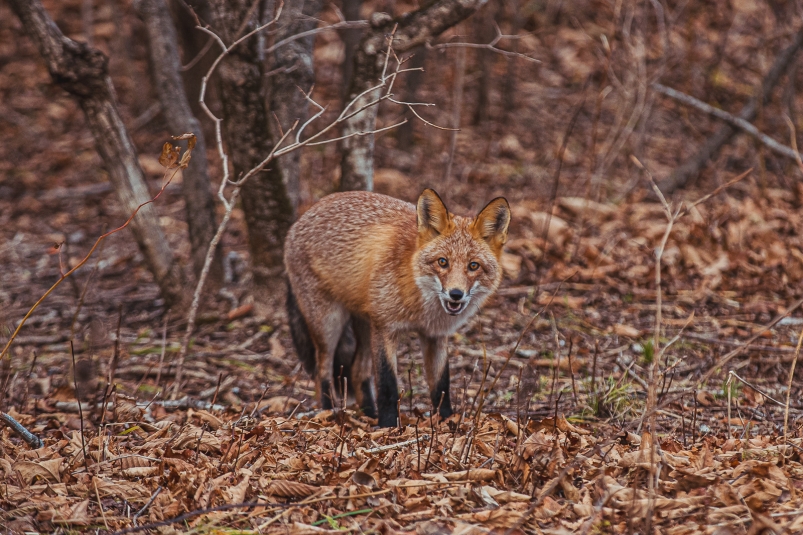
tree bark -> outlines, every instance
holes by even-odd
[[[477,101],[472,120],[474,125],[483,124],[490,120],[490,96],[492,80],[492,72],[495,55],[493,51],[486,49],[479,49],[476,54],[480,66],[481,74],[479,78]],[[475,18],[475,31],[477,42],[482,43],[491,42],[495,36],[494,23],[497,9],[495,5],[491,5]]]
[[[39,0],[10,0],[11,7],[20,20],[26,33],[36,44],[47,64],[52,80],[76,98],[84,112],[98,150],[110,176],[111,181],[125,211],[130,214],[150,198],[134,146],[118,112],[115,94],[108,72],[108,59],[99,51],[65,37],[49,16]],[[182,300],[183,279],[180,268],[174,261],[170,247],[158,223],[156,210],[150,204],[141,208],[130,225],[141,252],[168,306]]]
[[[236,179],[258,165],[271,152],[273,139],[266,106],[266,93],[257,38],[251,38],[235,47],[222,62],[217,73],[223,111],[223,131]],[[279,276],[283,270],[283,241],[293,221],[293,208],[278,165],[274,164],[258,173],[243,185],[241,199],[247,228],[256,303],[267,306],[282,294],[284,285]],[[230,44],[240,36],[255,28],[258,22],[258,9],[251,9],[254,0],[214,0],[210,2],[213,28],[226,43]]]
[[[511,118],[516,112],[517,78],[516,58],[507,57],[506,60],[507,66],[506,79],[502,89],[502,99],[505,118]],[[509,0],[511,21],[511,29],[509,33],[517,36],[522,26],[522,16],[520,12],[519,0]],[[515,39],[510,42],[511,50],[518,53],[518,40]]]
[[[192,131],[196,136],[196,144],[189,165],[183,172],[182,193],[184,198],[191,250],[192,263],[195,276],[199,276],[203,267],[208,247],[216,231],[215,209],[208,169],[204,134],[200,123],[193,113],[186,95],[181,75],[181,67],[176,30],[171,19],[167,3],[163,0],[140,0],[137,5],[139,13],[145,25],[149,41],[150,63],[155,89],[170,130],[173,136]],[[223,278],[222,257],[218,246],[207,279],[213,287],[220,286]]]
[[[203,82],[203,78],[211,66],[219,50],[212,37],[197,28],[198,23],[205,26],[210,19],[208,2],[204,0],[188,0],[184,2],[168,2],[181,51],[183,51],[181,76],[194,117],[204,117],[204,111],[199,101],[200,90]],[[206,102],[215,102],[217,97],[216,88],[213,84],[207,87]],[[214,129],[204,122],[201,126],[207,129],[206,134],[210,134],[210,139],[214,139]]]
[[[293,41],[275,50],[271,70],[278,71],[271,79],[271,108],[276,114],[283,129],[290,128],[297,119],[302,125],[308,117],[308,102],[302,93],[310,90],[314,82],[314,70],[313,49],[315,36],[311,35],[304,38]],[[279,27],[275,38],[277,42],[292,36],[315,28],[322,0],[298,0],[285,4],[278,23]],[[281,157],[278,161],[285,187],[292,206],[294,219],[299,204],[300,186],[300,151],[295,151]]]
[[[362,37],[363,31],[355,29],[340,30],[341,38],[344,44],[344,55],[342,67],[342,82],[343,92],[342,97],[346,99],[352,81],[354,64],[354,59],[355,51]],[[342,5],[342,10],[345,20],[350,21],[360,20],[360,13],[362,5],[362,0],[343,0]]]
[[[393,36],[393,48],[397,54],[402,54],[417,46],[424,44],[444,31],[470,16],[485,4],[488,0],[437,0],[427,6],[396,19],[381,13],[375,13],[371,19],[371,26],[356,50],[354,61],[354,72],[347,103],[364,91],[377,84],[381,76],[387,44],[387,39],[393,31],[394,26],[398,25]],[[341,190],[373,190],[373,167],[374,135],[348,137],[341,142]],[[376,125],[377,107],[373,106],[358,114],[345,123],[343,136],[374,130]],[[379,97],[378,91],[374,91],[359,98],[352,109],[357,109]]]
[[[703,168],[734,135],[738,130],[728,123],[720,127],[694,155],[675,168],[671,175],[657,184],[664,195],[670,194],[680,188],[684,188],[690,180],[698,175]],[[749,122],[756,118],[759,108],[759,104],[768,101],[774,87],[792,63],[803,44],[803,27],[796,32],[792,43],[779,54],[762,82],[759,95],[754,96],[744,107],[739,114],[739,118]],[[656,199],[655,195],[651,193],[650,198]]]

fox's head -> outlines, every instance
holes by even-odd
[[[414,263],[416,282],[427,300],[437,297],[446,313],[455,316],[461,314],[472,303],[477,306],[498,287],[502,276],[499,261],[507,236],[510,219],[510,209],[506,199],[499,197],[490,202],[474,219],[450,214],[435,190],[425,189],[417,201],[418,245]]]

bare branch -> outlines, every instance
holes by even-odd
[[[347,136],[343,136],[327,140],[316,142],[310,143],[306,143],[307,146],[313,146],[325,144],[344,139],[350,136],[358,136],[371,135],[390,130],[408,122],[409,120],[405,119],[400,122],[392,124],[388,126],[366,132],[355,132]]]
[[[522,36],[514,35],[506,35],[502,34],[500,28],[495,24],[495,29],[497,33],[496,37],[490,42],[486,44],[456,42],[458,43],[443,43],[435,45],[426,44],[427,49],[436,50],[452,48],[463,48],[484,49],[503,56],[511,58],[520,58],[533,63],[542,63],[542,61],[522,53],[501,49],[496,46],[501,39],[513,40],[518,39]]]
[[[748,121],[740,117],[735,116],[721,109],[709,105],[689,95],[654,82],[651,87],[658,92],[722,120],[731,125],[754,137],[771,150],[778,154],[792,159],[797,162],[800,158],[799,152],[776,141],[760,131],[752,124]]]
[[[265,50],[266,54],[270,53],[283,46],[289,43],[302,38],[331,30],[352,29],[360,29],[369,27],[369,22],[365,20],[359,20],[355,21],[343,21],[330,25],[302,32],[286,38],[277,42]]]
[[[429,126],[438,129],[448,131],[458,131],[461,129],[457,128],[442,127],[430,122],[425,119],[419,114],[416,112],[412,105],[407,104],[408,109],[420,120]],[[391,99],[389,99],[393,102],[400,104],[405,104]]]

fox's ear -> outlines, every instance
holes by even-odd
[[[425,189],[421,194],[417,203],[417,218],[419,235],[425,238],[430,239],[445,232],[448,228],[451,221],[448,211],[443,202],[436,192],[431,189]]]
[[[506,199],[502,197],[498,197],[490,202],[479,214],[473,223],[473,229],[477,236],[487,242],[495,254],[500,254],[503,246],[506,243],[508,230],[511,218],[510,208]]]

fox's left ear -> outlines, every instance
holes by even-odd
[[[511,218],[511,214],[509,205],[506,199],[502,197],[498,197],[490,202],[478,215],[472,225],[473,230],[479,237],[487,242],[496,255],[500,254],[503,246],[506,243],[508,230]]]

